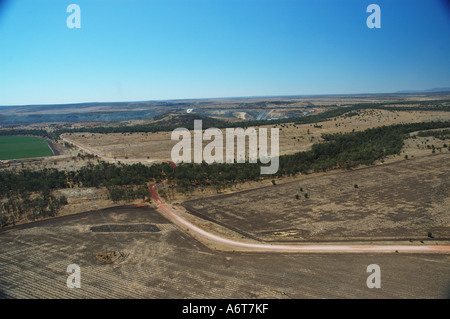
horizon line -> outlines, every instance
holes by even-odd
[[[393,92],[365,93],[335,93],[313,94],[297,94],[275,95],[260,95],[217,97],[208,97],[186,98],[159,99],[141,100],[106,101],[91,101],[77,102],[55,103],[29,104],[18,104],[0,105],[0,107],[21,107],[44,106],[72,105],[91,104],[109,104],[132,103],[162,102],[177,101],[187,101],[210,100],[240,99],[252,99],[258,98],[262,99],[275,98],[289,98],[312,97],[350,96],[379,95],[403,95],[426,94],[450,93],[450,86],[445,88],[435,88],[439,91],[431,91],[436,89],[414,90],[402,90]]]

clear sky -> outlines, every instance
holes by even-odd
[[[157,0],[11,0],[0,7],[0,105],[73,103],[78,102],[124,101],[195,98],[280,95],[366,93],[394,92],[400,90],[416,90],[450,86],[450,7],[447,0]],[[369,29],[366,24],[367,5],[377,3],[381,9],[381,29]],[[73,2],[81,7],[81,29],[68,29],[66,7]]]

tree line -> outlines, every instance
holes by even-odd
[[[28,192],[26,191],[20,194],[14,194],[6,199],[8,200],[0,204],[0,226],[3,227],[16,224],[16,222],[26,219],[26,220],[33,221],[43,218],[56,216],[61,208],[68,203],[65,196],[56,197],[48,192],[43,192],[36,194],[38,196],[33,196]]]
[[[417,136],[422,137],[432,137],[443,140],[450,139],[450,130],[446,129],[448,130],[435,131],[423,132],[418,132]]]

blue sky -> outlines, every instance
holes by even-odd
[[[39,104],[114,101],[134,101],[168,99],[309,94],[340,94],[393,92],[406,89],[425,89],[439,87],[450,87],[450,11],[443,0],[186,0],[11,0],[0,8],[0,105]],[[369,29],[366,24],[367,5],[377,3],[381,9],[381,29]],[[68,29],[66,7],[73,2],[81,7],[81,29]]]

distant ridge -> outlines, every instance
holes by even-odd
[[[403,90],[395,92],[396,93],[435,93],[446,92],[450,92],[450,87],[447,87],[443,88],[435,88],[424,90]]]

